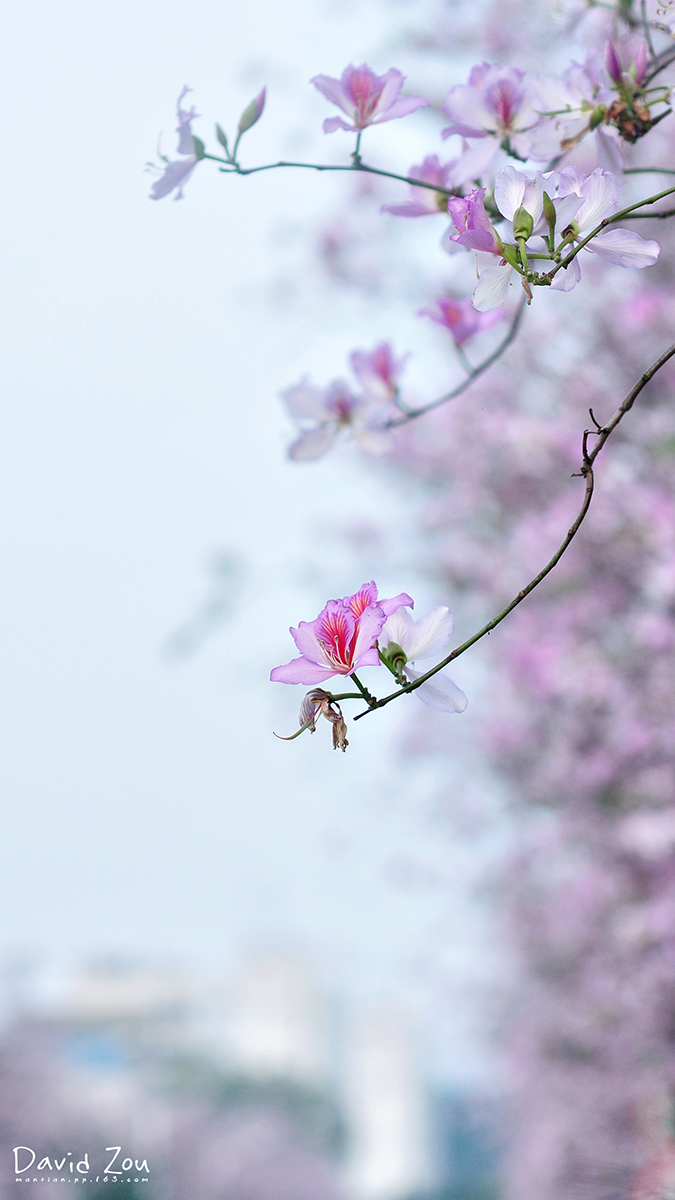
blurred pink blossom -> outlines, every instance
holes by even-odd
[[[458,299],[440,296],[435,299],[436,309],[425,308],[420,310],[418,315],[424,315],[449,330],[457,346],[461,346],[478,332],[489,328],[503,318],[505,314],[497,309],[484,313],[477,312],[470,299]]]
[[[405,116],[428,104],[427,100],[418,96],[403,97],[399,95],[406,78],[394,67],[379,77],[364,63],[359,67],[347,66],[340,79],[319,75],[310,80],[326,98],[340,108],[350,118],[352,123],[347,123],[340,117],[327,118],[323,125],[324,132],[329,133],[341,129],[358,133],[368,126]]]
[[[193,90],[186,85],[180,93],[177,104],[178,127],[176,131],[179,136],[177,152],[185,157],[167,162],[164,172],[155,182],[151,189],[150,198],[157,200],[169,194],[176,188],[175,201],[183,198],[182,188],[191,176],[198,161],[195,151],[191,127],[191,123],[198,115],[193,107],[188,110],[181,109],[181,102],[187,93]]]
[[[401,203],[382,205],[381,211],[404,217],[416,217],[430,215],[437,215],[441,212],[447,212],[448,198],[444,191],[434,191],[429,188],[424,188],[411,186],[409,200]],[[453,185],[452,174],[456,159],[442,165],[436,154],[426,157],[420,165],[412,166],[408,173],[409,177],[449,190]]]

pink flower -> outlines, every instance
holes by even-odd
[[[448,210],[452,218],[457,233],[448,235],[448,240],[470,249],[497,254],[501,254],[501,246],[497,235],[491,224],[484,205],[485,189],[476,189],[466,197],[453,197],[448,202]]]
[[[494,142],[494,156],[505,141],[522,157],[527,157],[529,148],[529,131],[538,123],[539,115],[532,106],[529,89],[524,85],[524,72],[497,64],[482,63],[471,70],[468,85],[453,86],[442,109],[455,123],[444,130],[442,136],[446,137],[457,134],[467,138],[489,138]]]
[[[436,215],[447,210],[448,198],[444,191],[434,191],[429,188],[411,186],[410,199],[406,202],[382,206],[381,210],[403,217],[417,217],[427,215]],[[412,178],[435,185],[446,190],[453,186],[451,180],[455,159],[442,165],[437,156],[433,155],[425,158],[421,164],[411,167],[408,174]]]
[[[325,133],[333,132],[339,128],[349,131],[359,132],[370,125],[405,116],[422,106],[427,106],[429,102],[419,96],[399,97],[405,78],[398,70],[392,68],[382,76],[376,75],[365,63],[359,67],[347,66],[340,80],[321,75],[314,77],[311,81],[324,96],[348,115],[353,123],[349,124],[338,117],[329,118],[324,121],[323,128]]]
[[[196,155],[190,122],[198,116],[193,106],[189,111],[181,109],[181,102],[186,94],[192,90],[186,85],[181,91],[177,104],[177,114],[179,123],[176,130],[179,136],[177,152],[186,157],[170,161],[165,158],[166,166],[163,173],[152,186],[150,198],[157,200],[177,189],[174,200],[183,199],[182,187],[188,181],[199,159]]]
[[[482,313],[477,312],[470,299],[456,299],[441,296],[436,298],[436,309],[420,309],[418,315],[424,315],[449,330],[457,346],[461,346],[477,333],[490,327],[503,318],[503,313],[498,310]]]
[[[351,365],[363,391],[360,395],[355,395],[344,380],[336,380],[322,390],[304,381],[287,389],[281,395],[292,417],[300,424],[301,433],[289,449],[289,456],[296,461],[310,461],[318,458],[328,451],[343,431],[349,431],[365,452],[375,455],[385,454],[390,449],[390,436],[386,424],[399,389],[398,381],[408,356],[396,360],[389,343],[380,343],[371,352],[355,351],[351,356]]]
[[[372,394],[355,395],[344,380],[335,380],[323,390],[304,381],[280,393],[290,414],[301,425],[301,433],[288,449],[289,456],[295,461],[311,461],[320,457],[332,447],[341,432],[348,430],[368,454],[384,454],[389,448],[389,433],[383,428],[385,411],[381,398]]]
[[[399,378],[410,355],[395,360],[390,343],[380,343],[371,352],[355,351],[350,356],[351,366],[365,394],[386,401],[394,399],[399,392]]]
[[[373,580],[363,585],[356,593],[341,600],[330,600],[314,622],[300,622],[297,629],[290,628],[291,635],[301,653],[300,657],[273,669],[270,676],[271,681],[310,686],[320,683],[336,674],[349,675],[364,666],[379,666],[379,658],[376,641],[388,617],[403,605],[413,607],[414,601],[405,593],[391,599],[378,600],[378,588]]]

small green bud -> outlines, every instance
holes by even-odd
[[[255,99],[254,98],[244,111],[241,116],[238,127],[239,137],[253,126],[258,120],[262,113],[265,102],[265,94],[266,90],[264,87]]]
[[[551,234],[552,236],[555,229],[557,217],[555,206],[548,193],[544,191],[543,196],[543,209],[545,218]]]
[[[590,117],[590,123],[589,125],[591,132],[602,123],[604,119],[606,111],[606,106],[599,104],[592,110]]]
[[[193,135],[192,140],[193,140],[194,152],[198,162],[203,159],[205,155],[205,145],[203,141],[197,137]]]
[[[228,140],[226,135],[220,126],[216,123],[215,129],[217,138],[219,142],[223,147],[229,156]]]
[[[519,251],[515,245],[506,243],[507,244],[502,244],[501,250],[502,256],[509,265],[519,270],[521,269],[521,263]]]
[[[517,240],[522,238],[526,240],[531,236],[533,228],[533,217],[525,208],[519,207],[516,211],[513,218],[513,228],[514,236]]]

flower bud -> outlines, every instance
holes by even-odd
[[[525,208],[519,207],[514,214],[513,219],[513,230],[514,236],[517,240],[523,239],[527,240],[532,234],[533,226],[533,217]]]
[[[227,137],[222,129],[219,124],[216,124],[215,129],[217,138],[219,142],[223,147],[229,156],[229,150]]]
[[[501,253],[504,260],[511,266],[519,270],[521,269],[521,263],[519,251],[515,245],[508,243],[502,244]]]
[[[553,236],[555,229],[557,217],[555,206],[548,193],[544,190],[543,197],[543,209],[545,218],[550,231],[551,236]]]
[[[607,39],[605,50],[605,65],[608,73],[613,81],[617,83],[621,81],[622,74],[622,70],[619,58],[613,43]]]
[[[606,112],[606,106],[602,104],[598,104],[591,112],[589,126],[591,131],[598,127],[604,120]]]
[[[242,114],[239,123],[238,130],[240,136],[253,126],[257,122],[261,115],[265,104],[266,89],[264,87],[256,98],[249,104]]]

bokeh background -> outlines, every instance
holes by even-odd
[[[594,529],[535,603],[453,672],[471,703],[461,718],[431,715],[412,697],[351,728],[348,754],[333,754],[327,727],[288,744],[272,737],[296,728],[296,690],[269,684],[269,668],[293,656],[287,628],[374,577],[383,595],[412,592],[418,611],[449,603],[462,641],[546,560],[575,508],[578,437],[590,403],[604,415],[673,335],[672,273],[666,253],[648,282],[616,269],[588,270],[585,294],[544,296],[528,317],[528,337],[459,404],[404,434],[385,461],[366,460],[347,441],[320,463],[292,464],[285,456],[293,431],[278,392],[307,374],[320,384],[344,373],[348,353],[386,339],[412,356],[405,375],[408,399],[428,400],[462,375],[443,333],[414,315],[441,291],[469,294],[472,264],[441,251],[442,217],[411,223],[379,215],[380,204],[400,196],[393,184],[280,171],[234,180],[201,163],[180,201],[150,202],[151,162],[175,149],[175,100],[185,83],[201,116],[192,128],[214,150],[213,121],[232,131],[250,97],[267,85],[265,118],[246,136],[243,160],[346,161],[351,139],[320,132],[327,107],[308,79],[366,60],[379,72],[396,64],[432,108],[364,135],[364,154],[395,170],[441,150],[442,97],[481,58],[554,73],[610,34],[630,46],[636,31],[610,8],[582,3],[444,3],[301,0],[244,6],[142,2],[16,6],[6,14],[3,56],[5,155],[2,315],[5,412],[2,445],[2,835],[0,842],[0,1188],[16,1191],[13,1146],[35,1154],[35,1190],[62,1196],[52,1177],[88,1155],[90,1194],[106,1194],[106,1146],[120,1146],[118,1193],[184,1200],[573,1200],[665,1199],[673,1181],[674,844],[672,683],[675,539],[672,374],[661,378],[606,471]],[[673,161],[667,121],[632,162]],[[588,146],[572,161],[592,170]]]

